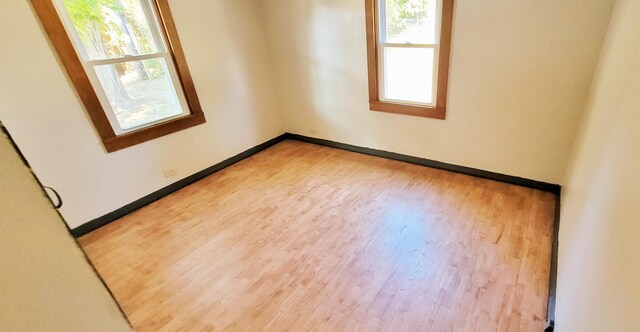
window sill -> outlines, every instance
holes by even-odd
[[[406,105],[386,102],[376,101],[370,101],[370,110],[374,111],[417,116],[438,119],[444,120],[446,117],[446,113],[445,109],[441,108],[434,107],[418,106]]]
[[[199,112],[175,120],[159,124],[104,140],[103,142],[107,152],[113,152],[167,135],[182,130],[202,124],[206,122],[203,112]]]

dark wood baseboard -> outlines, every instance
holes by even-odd
[[[71,234],[76,237],[82,236],[100,228],[133,212],[166,196],[187,186],[219,171],[272,146],[287,139],[287,133],[279,136],[214,165],[187,177],[158,190],[118,209],[88,222],[71,230]]]
[[[295,134],[285,133],[279,136],[201,171],[167,186],[124,206],[103,216],[97,218],[71,230],[72,234],[77,237],[84,235],[170,194],[218,171],[234,164],[263,150],[287,139],[295,140],[369,155],[425,166],[473,176],[503,182],[553,193],[559,196],[561,189],[560,185],[547,183],[529,179],[508,175],[462,166],[386,151],[363,147]]]
[[[286,138],[340,149],[365,154],[414,164],[473,176],[516,185],[530,188],[552,193],[559,194],[561,190],[561,186],[557,184],[553,184],[514,176],[447,163],[433,160],[380,150],[331,141],[323,139],[294,134],[286,133]]]
[[[561,212],[561,192],[556,195],[556,206],[554,220],[554,228],[553,235],[551,263],[549,285],[549,289],[547,309],[547,322],[544,332],[553,332],[555,325],[556,292],[557,288],[558,257],[559,237],[559,232]]]

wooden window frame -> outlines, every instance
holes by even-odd
[[[179,84],[182,88],[189,110],[189,114],[175,119],[155,124],[136,130],[117,135],[112,126],[68,34],[56,10],[53,0],[30,0],[40,20],[42,25],[77,91],[96,130],[102,141],[107,152],[113,152],[163,136],[201,124],[206,122],[186,60],[178,35],[174,20],[167,0],[150,0],[154,5],[160,26],[160,29],[163,33],[179,78]]]
[[[437,93],[435,107],[431,106],[412,105],[392,102],[381,100],[379,88],[380,86],[379,77],[379,26],[378,19],[379,13],[378,6],[379,0],[365,0],[366,14],[367,53],[368,67],[369,100],[370,110],[375,111],[409,115],[440,119],[444,120],[446,116],[447,96],[449,68],[453,13],[453,0],[442,0],[442,9],[440,25],[440,33],[438,59]]]

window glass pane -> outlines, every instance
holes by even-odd
[[[82,43],[87,57],[92,60],[122,57],[126,55],[137,55],[157,53],[158,49],[145,16],[140,0],[63,0],[66,9]]]
[[[382,41],[389,43],[437,44],[436,17],[436,4],[437,0],[383,0],[386,9],[385,14],[385,25],[386,41],[383,35]]]
[[[431,104],[433,100],[433,78],[434,50],[430,48],[407,48],[385,47],[384,52],[383,76],[384,82],[384,99],[420,103]]]
[[[127,62],[109,65],[96,66],[95,69],[104,91],[115,113],[116,118],[122,129],[130,129],[185,113],[181,106],[164,59],[159,58],[148,60]]]

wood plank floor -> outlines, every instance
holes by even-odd
[[[545,320],[555,196],[551,194],[477,178],[294,141],[285,141],[165,198],[80,239],[81,244],[138,331],[212,330],[249,331],[339,331],[541,331]]]

